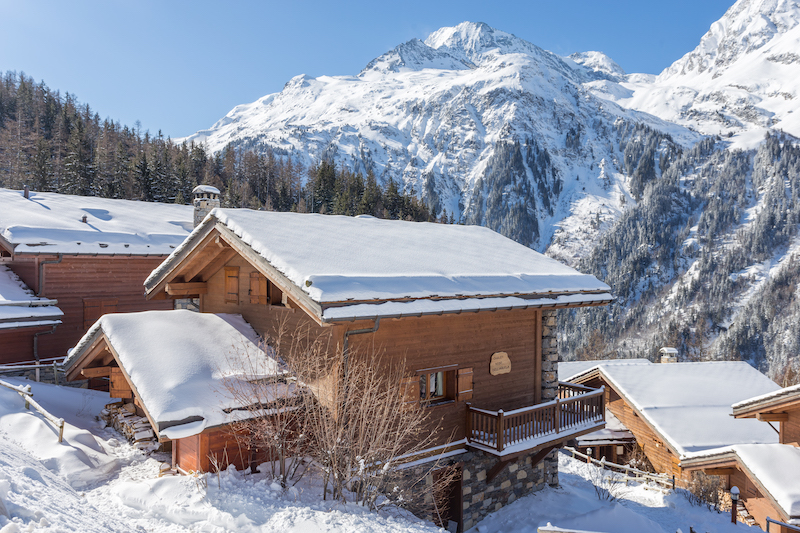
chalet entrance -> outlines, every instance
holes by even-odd
[[[438,470],[433,473],[434,483],[436,486],[443,476],[449,476],[455,468],[455,476],[435,497],[437,505],[435,511],[434,522],[441,527],[453,533],[461,533],[463,530],[463,520],[462,497],[463,488],[462,477],[462,462],[455,465]]]

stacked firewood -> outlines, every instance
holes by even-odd
[[[135,406],[131,403],[116,402],[116,403],[107,404],[101,412],[101,417],[107,424],[115,429],[137,448],[146,451],[158,450],[159,446],[156,436],[147,418],[136,414]]]

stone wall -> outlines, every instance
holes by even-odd
[[[542,379],[542,402],[554,400],[558,393],[558,381],[557,370],[558,358],[556,310],[544,310],[542,314],[542,370],[543,374]]]
[[[521,497],[544,488],[545,484],[558,485],[557,469],[557,451],[553,452],[537,465],[533,465],[531,460],[535,452],[520,457],[507,465],[490,481],[486,480],[488,473],[500,459],[496,456],[478,451],[472,451],[461,455],[457,459],[463,462],[462,485],[462,509],[465,531],[475,525],[489,514],[515,501]]]

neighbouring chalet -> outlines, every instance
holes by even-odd
[[[62,321],[63,313],[57,306],[57,301],[47,298],[38,297],[20,280],[18,276],[4,265],[0,265],[0,348],[0,364],[34,359],[35,348],[39,335],[51,333]]]
[[[29,299],[37,313],[55,312],[55,306],[43,311],[42,302],[56,303],[63,313],[57,313],[60,325],[54,320],[36,327],[16,321],[2,333],[2,362],[14,362],[63,357],[101,315],[112,312],[129,312],[153,309],[172,309],[172,302],[148,301],[141,290],[143,281],[192,231],[193,208],[188,206],[0,189],[0,265],[10,270],[34,293],[34,299]]]
[[[743,507],[741,515],[752,518],[762,529],[767,529],[767,517],[777,521],[800,527],[800,435],[800,384],[758,396],[733,404],[732,413],[739,423],[757,421],[766,427],[770,426],[779,436],[779,442],[768,444],[738,444],[695,454],[682,461],[682,466],[690,471],[701,470],[707,474],[724,476],[726,487],[738,486]],[[769,530],[781,533],[791,533],[788,528],[773,524]],[[779,424],[778,429],[772,424]]]
[[[129,414],[147,418],[145,423],[135,420],[139,432],[153,431],[162,442],[172,441],[173,467],[185,472],[209,471],[210,456],[224,452],[230,463],[242,470],[258,459],[241,448],[227,425],[256,415],[242,406],[239,395],[250,383],[268,379],[279,379],[283,373],[275,359],[263,352],[257,333],[239,315],[198,313],[187,310],[169,310],[105,315],[95,323],[71,352],[64,365],[67,380],[106,377],[110,379],[110,396],[135,405]],[[295,385],[277,383],[269,387],[256,387],[253,392],[264,405],[280,398],[263,398],[265,394],[288,395]]]
[[[348,353],[377,347],[388,357],[405,361],[408,377],[403,381],[409,402],[418,402],[444,423],[442,442],[430,450],[463,467],[456,494],[464,494],[451,516],[466,529],[489,513],[548,483],[557,483],[557,460],[551,451],[578,435],[603,427],[603,392],[557,382],[556,310],[560,308],[603,305],[612,300],[608,286],[483,227],[382,220],[366,216],[352,217],[221,209],[214,209],[144,283],[147,296],[155,301],[176,298],[198,298],[201,313],[234,313],[242,316],[260,335],[274,337],[280,324],[291,329],[300,325],[329,340],[331,348]],[[81,373],[80,362],[70,372]]]
[[[730,416],[730,405],[756,395],[774,392],[779,387],[763,374],[745,362],[651,363],[645,359],[560,363],[559,373],[565,381],[595,388],[605,387],[607,409],[634,435],[637,444],[657,472],[674,476],[679,483],[690,480],[691,475],[682,462],[694,454],[729,445],[770,444],[778,442],[777,434],[766,425],[755,420],[736,420]]]

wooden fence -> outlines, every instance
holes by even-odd
[[[63,440],[64,424],[65,426],[64,420],[60,418],[56,418],[39,405],[33,398],[30,385],[24,386],[16,386],[0,380],[0,386],[10,389],[18,393],[25,400],[25,408],[28,409],[32,406],[60,431],[58,441],[60,444]]]
[[[606,461],[605,458],[597,460],[570,447],[564,447],[560,451],[573,457],[582,459],[587,462],[598,466],[604,469],[623,474],[625,476],[620,481],[625,481],[626,485],[629,481],[644,482],[651,481],[664,488],[675,490],[675,476],[670,477],[665,474],[655,474],[642,471],[626,465],[621,465]]]

